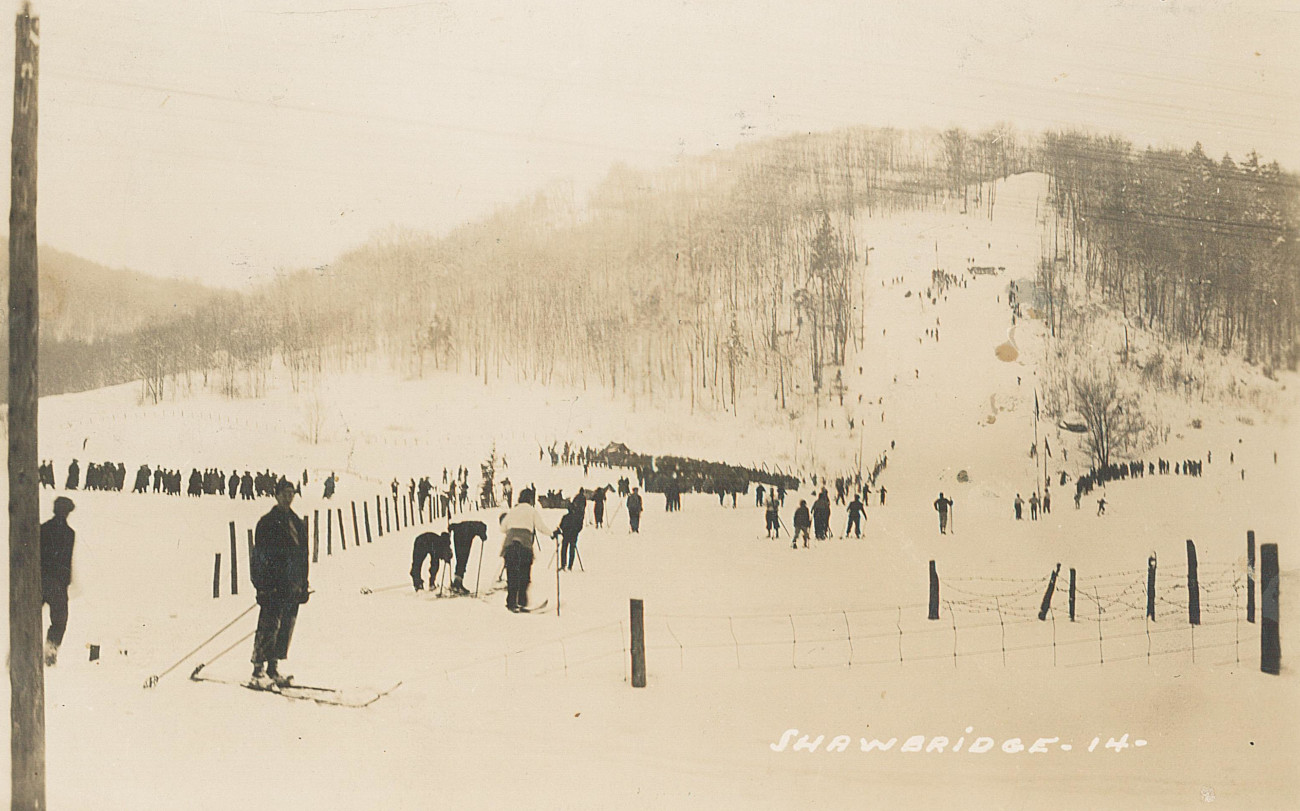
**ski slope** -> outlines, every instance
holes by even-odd
[[[207,809],[270,805],[292,808],[879,808],[1079,808],[1296,807],[1296,742],[1296,674],[1260,674],[1258,626],[1244,622],[1245,531],[1281,546],[1283,651],[1294,620],[1297,455],[1295,375],[1269,382],[1240,364],[1229,370],[1266,394],[1266,408],[1152,399],[1172,434],[1143,458],[1212,458],[1202,477],[1152,476],[1109,485],[1107,515],[1096,516],[1096,493],[1075,511],[1071,487],[1054,489],[1054,513],[1037,522],[1012,520],[1013,497],[1034,491],[1034,392],[1046,346],[1042,323],[1022,318],[1011,331],[1006,286],[1030,280],[1040,252],[1042,176],[1022,175],[1000,184],[994,215],[937,211],[859,220],[858,242],[874,248],[862,272],[864,343],[844,369],[845,399],[803,400],[797,422],[778,422],[755,396],[740,417],[694,413],[682,402],[632,407],[605,394],[476,380],[444,373],[413,381],[377,372],[326,377],[298,396],[279,380],[261,401],[228,401],[197,386],[157,406],[138,406],[134,385],[41,400],[41,458],[54,458],[60,485],[69,459],[124,461],[130,482],[139,463],[310,474],[298,513],[344,508],[346,547],[322,544],[287,666],[305,684],[398,689],[366,709],[325,707],[186,678],[193,669],[233,681],[247,676],[254,610],[192,656],[181,657],[251,605],[244,535],[272,502],[80,492],[70,522],[78,533],[71,618],[59,665],[46,670],[48,786],[50,808]],[[664,513],[662,496],[651,494],[638,536],[612,498],[603,530],[587,525],[578,544],[585,571],[561,574],[558,595],[549,540],[538,553],[530,596],[561,611],[520,617],[503,610],[504,597],[443,599],[412,593],[407,572],[416,524],[356,542],[350,517],[391,482],[469,466],[472,486],[494,442],[516,490],[601,486],[627,471],[549,466],[536,451],[556,440],[749,464],[764,462],[832,476],[888,451],[885,507],[872,495],[863,539],[843,539],[844,507],[833,508],[834,538],[797,550],[767,537],[752,492],[722,508],[713,496],[685,494],[681,512]],[[628,684],[628,598],[645,600],[649,686],[637,691]],[[1052,477],[1088,467],[1076,437],[1042,424]],[[1195,540],[1205,595],[1203,628],[1186,624],[1186,539]],[[212,599],[213,554],[227,556],[234,521],[242,586],[232,597],[224,561],[220,598]],[[501,569],[495,532],[466,578],[485,590]],[[931,303],[920,296],[936,264],[969,281]],[[1146,565],[1153,551],[1158,561],[1158,619],[1143,621]],[[955,533],[940,536],[932,503],[940,490],[955,500]],[[313,399],[327,411],[320,444],[302,439]],[[941,619],[927,620],[930,560],[941,579]],[[1050,571],[1062,564],[1049,620],[1036,619]],[[1081,580],[1078,617],[1070,622],[1064,592],[1070,567]],[[948,738],[944,751],[901,751],[912,736]],[[966,277],[966,259],[1007,269],[999,276]],[[1007,740],[1042,740],[1047,752],[1003,752]],[[789,731],[823,738],[816,751],[795,751]],[[335,499],[322,502],[319,483],[332,471],[341,479]],[[810,484],[787,498],[783,519],[813,493]],[[950,751],[983,737],[993,740],[991,752]],[[861,752],[861,741],[894,739],[890,751]],[[1014,339],[1018,357],[1004,362],[994,350]],[[58,492],[42,492],[43,517]],[[151,690],[140,685],[175,665]],[[848,751],[825,751],[842,734]]]

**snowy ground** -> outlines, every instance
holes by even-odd
[[[42,400],[42,458],[55,458],[61,484],[68,459],[124,461],[130,482],[139,463],[310,473],[312,483],[295,508],[307,516],[323,508],[318,482],[337,470],[348,548],[321,549],[289,664],[302,682],[399,689],[366,709],[326,707],[186,679],[192,669],[233,681],[247,675],[252,612],[147,690],[140,688],[252,603],[243,535],[270,503],[103,493],[76,493],[78,543],[70,625],[61,661],[46,674],[50,808],[469,808],[968,807],[1298,807],[1295,671],[1259,673],[1259,627],[1245,622],[1245,531],[1281,547],[1283,651],[1294,621],[1297,455],[1295,375],[1273,383],[1235,368],[1265,395],[1266,410],[1161,399],[1171,438],[1145,458],[1212,458],[1203,477],[1157,476],[1108,486],[1106,517],[1096,516],[1096,494],[1074,510],[1071,487],[1055,490],[1053,514],[1037,522],[1011,520],[1013,496],[1033,491],[1033,386],[1045,349],[1041,325],[1022,319],[1011,333],[1006,284],[1029,277],[1038,258],[1041,177],[1022,176],[1001,187],[994,219],[928,212],[859,223],[872,260],[865,272],[867,341],[845,372],[846,402],[811,404],[793,429],[769,418],[692,415],[683,404],[635,410],[605,395],[492,383],[442,374],[417,382],[377,374],[328,377],[307,397],[277,387],[264,400],[230,402],[202,392],[142,408],[132,386]],[[415,525],[355,545],[349,504],[371,505],[388,481],[478,465],[495,441],[517,490],[533,481],[543,490],[609,482],[623,472],[552,467],[537,462],[537,445],[556,439],[752,464],[764,460],[832,474],[889,449],[887,506],[871,501],[864,539],[819,541],[806,551],[765,537],[752,493],[733,510],[709,496],[685,496],[682,512],[668,514],[651,494],[640,535],[628,534],[625,511],[610,505],[610,527],[585,529],[579,544],[586,572],[562,575],[560,615],[512,616],[493,599],[435,600],[411,593],[406,575]],[[645,599],[650,686],[636,691],[627,683],[628,598]],[[967,257],[1008,270],[924,303],[937,241],[940,265],[960,273]],[[243,588],[211,598],[213,553],[229,554],[229,522],[236,522]],[[1195,540],[1202,579],[1203,626],[1186,624],[1185,540]],[[1074,436],[1051,430],[1051,475],[1087,466]],[[328,405],[323,443],[311,446],[300,437],[312,397]],[[956,500],[956,534],[939,535],[931,504],[940,489]],[[557,601],[548,548],[534,567],[533,599]],[[1146,561],[1158,556],[1157,621],[1143,621]],[[942,579],[941,620],[926,620],[929,560]],[[1049,572],[1063,564],[1048,620],[1036,620]],[[900,751],[912,736],[949,738],[942,753]],[[1070,622],[1065,591],[1070,567],[1078,571],[1078,617]],[[481,566],[484,585],[499,571],[494,533]],[[788,731],[823,739],[815,752],[797,751]],[[891,751],[862,752],[862,741],[894,739]],[[999,361],[994,348],[1014,339],[1018,359]],[[1045,739],[1042,753],[1001,751]],[[987,754],[965,751],[984,736],[995,744]],[[86,645],[99,644],[103,658],[89,662]],[[825,751],[842,734],[849,751]]]

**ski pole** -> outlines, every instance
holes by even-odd
[[[144,690],[155,687],[161,678],[169,673],[191,656],[196,653],[250,612],[257,606],[256,602],[249,606],[233,619],[161,673],[149,677],[143,685]]]
[[[585,572],[585,567],[583,564],[580,553],[577,548],[575,541],[574,548],[574,552],[577,558],[580,567],[580,571]]]
[[[478,564],[476,578],[476,584],[474,592],[474,597],[478,598],[481,575],[483,556],[485,551],[486,539],[484,538],[480,543],[480,554],[478,558]]]
[[[245,642],[256,633],[256,630],[249,632],[206,662],[201,663],[190,673],[190,679],[197,680],[197,676],[207,665],[215,661],[239,645]]]

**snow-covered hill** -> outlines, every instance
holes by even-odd
[[[1294,764],[1295,672],[1259,673],[1259,626],[1245,622],[1245,532],[1281,546],[1284,637],[1294,625],[1296,486],[1300,480],[1294,374],[1269,382],[1229,358],[1224,368],[1261,392],[1263,407],[1152,397],[1172,433],[1144,459],[1207,459],[1203,477],[1151,476],[1106,487],[1107,515],[1097,516],[1096,493],[1074,510],[1071,487],[1054,490],[1054,512],[1037,522],[1012,519],[1013,497],[1034,491],[1034,400],[1047,347],[1040,322],[1010,319],[1008,285],[1029,282],[1039,257],[1043,177],[1024,174],[1000,185],[994,216],[936,212],[861,220],[864,343],[844,370],[845,398],[801,396],[792,420],[755,401],[738,416],[692,413],[687,403],[636,408],[602,393],[493,383],[441,373],[417,381],[376,373],[324,377],[297,396],[282,382],[259,401],[230,401],[198,389],[157,406],[138,407],[133,385],[41,401],[41,457],[55,459],[60,485],[68,460],[125,462],[129,481],[139,464],[309,473],[300,514],[343,508],[346,546],[322,547],[289,661],[301,682],[399,689],[364,710],[319,706],[186,679],[194,668],[231,681],[247,676],[252,612],[191,656],[181,657],[252,604],[243,536],[270,503],[79,491],[71,521],[78,533],[74,595],[65,652],[46,680],[51,808],[226,808],[250,805],[327,808],[544,808],[1171,807],[1291,807],[1300,802]],[[407,573],[415,525],[356,542],[350,505],[365,515],[390,482],[468,466],[472,483],[494,444],[516,489],[604,485],[627,471],[551,467],[537,452],[557,440],[599,447],[616,440],[638,450],[835,475],[888,454],[886,506],[872,495],[863,539],[843,539],[844,507],[833,509],[834,538],[795,550],[767,537],[752,493],[723,508],[714,496],[688,495],[674,514],[653,493],[638,536],[611,501],[608,527],[582,533],[583,571],[556,576],[547,546],[534,566],[532,597],[562,607],[558,615],[514,616],[493,599],[434,600],[411,592]],[[627,683],[628,598],[645,600],[650,686],[636,691]],[[1052,478],[1088,467],[1077,436],[1043,423]],[[232,521],[243,582],[239,596],[211,596],[214,553],[229,557]],[[1186,539],[1195,540],[1203,593],[1203,626],[1187,625]],[[932,504],[940,490],[955,500],[955,533],[940,536]],[[1143,620],[1147,559],[1158,559],[1157,620]],[[936,264],[962,280],[932,301],[923,296]],[[941,619],[927,620],[930,560],[941,579]],[[499,572],[495,531],[480,562],[484,588]],[[943,752],[902,752],[911,737],[947,738]],[[1051,573],[1062,564],[1048,619],[1036,619]],[[815,752],[797,751],[786,730],[823,738]],[[341,477],[338,496],[324,503],[318,484],[332,471]],[[1078,576],[1077,618],[1068,618],[1069,569]],[[813,492],[811,482],[787,498],[783,518]],[[965,274],[969,261],[1006,270],[990,277]],[[1027,749],[1042,737],[1046,753],[1003,751],[1014,737]],[[890,751],[862,752],[863,739],[894,739]],[[175,664],[153,690],[140,685]],[[843,734],[848,751],[826,751]]]

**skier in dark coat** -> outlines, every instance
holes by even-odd
[[[852,531],[856,538],[861,538],[861,519],[865,512],[862,501],[855,494],[852,501],[848,505],[848,521],[845,532],[845,538]]]
[[[413,543],[412,562],[410,573],[415,591],[421,591],[424,586],[422,578],[423,565],[426,557],[430,560],[429,586],[431,591],[435,583],[441,561],[450,563],[452,559],[452,551],[450,532],[439,533],[425,532],[416,536]]]
[[[814,533],[818,540],[824,540],[829,533],[829,526],[831,507],[827,490],[823,488],[812,508],[812,515],[814,526]]]
[[[562,543],[560,551],[559,564],[562,569],[571,571],[576,557],[576,546],[579,535],[582,529],[585,515],[585,500],[574,499],[565,515],[559,523],[556,533],[562,537]]]
[[[607,487],[602,487],[597,489],[592,498],[593,504],[593,515],[596,528],[601,528],[603,523],[605,501],[607,496]]]
[[[65,490],[77,490],[80,482],[80,471],[78,461],[74,459],[69,466],[68,473],[65,485]]]
[[[53,517],[40,526],[41,577],[43,602],[49,606],[51,624],[48,630],[45,648],[45,663],[49,666],[56,664],[59,647],[62,643],[68,620],[68,590],[71,580],[71,568],[76,534],[67,523],[67,517],[76,507],[68,497],[57,497],[53,505]]]
[[[630,494],[627,498],[627,508],[629,519],[631,532],[639,534],[639,529],[640,519],[643,508],[642,497],[640,496],[638,487],[633,487]]]
[[[792,523],[794,532],[792,540],[792,548],[797,548],[799,538],[802,534],[805,549],[809,546],[809,536],[808,532],[811,521],[809,511],[805,500],[801,500],[799,506],[794,513]]]
[[[252,582],[256,590],[260,612],[254,640],[252,686],[266,688],[272,685],[283,686],[291,682],[291,677],[278,671],[278,662],[287,656],[300,605],[307,602],[310,592],[308,577],[309,563],[306,525],[290,508],[296,494],[294,484],[282,479],[275,488],[276,505],[260,519],[255,530],[255,539],[250,565]]]
[[[487,539],[487,525],[481,521],[461,521],[450,524],[449,528],[452,538],[455,554],[455,568],[451,589],[453,593],[464,595],[470,592],[462,585],[474,539],[476,538],[485,543]]]

